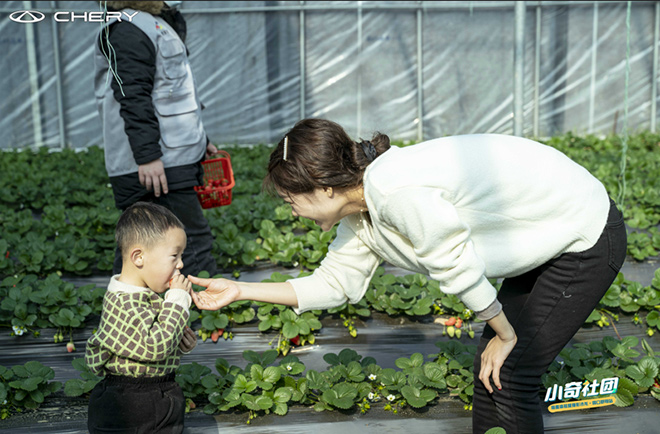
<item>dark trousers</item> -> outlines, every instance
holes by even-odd
[[[627,237],[622,215],[612,200],[607,224],[597,243],[591,249],[578,253],[566,253],[527,273],[503,281],[498,297],[503,306],[503,310],[517,333],[518,342],[502,367],[500,375],[502,390],[498,390],[491,382],[494,393],[490,395],[479,379],[481,355],[488,342],[496,334],[488,325],[484,330],[474,361],[473,433],[481,434],[493,427],[503,427],[508,434],[523,433],[543,433],[543,421],[540,395],[541,377],[555,358],[580,328],[607,291],[618,273],[625,259],[627,248]]]
[[[174,434],[183,432],[185,409],[185,400],[181,388],[174,380],[174,374],[166,377],[146,378],[135,378],[109,375],[99,382],[91,392],[88,410],[88,427],[90,434],[117,433],[147,434],[151,433]]]
[[[181,272],[185,275],[198,275],[200,271],[208,271],[212,277],[217,271],[217,263],[212,254],[213,238],[211,230],[205,217],[195,191],[191,187],[178,190],[172,190],[167,194],[162,194],[157,198],[151,193],[141,198],[140,201],[148,201],[164,206],[173,212],[184,225],[187,238],[187,244],[182,257],[184,266]],[[116,248],[112,274],[120,274],[122,266],[121,253]]]

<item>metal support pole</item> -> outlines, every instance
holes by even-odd
[[[650,129],[652,133],[656,133],[657,103],[657,82],[659,78],[658,75],[658,45],[660,42],[660,3],[656,2],[655,7],[655,22],[653,54],[652,77],[651,110],[651,122]]]
[[[514,123],[513,134],[519,136],[523,136],[523,124],[524,108],[523,103],[524,81],[524,41],[525,11],[526,7],[524,1],[517,1],[515,4],[515,24],[514,28],[515,34],[514,45],[514,91],[513,89],[514,98],[513,117]]]
[[[300,42],[300,119],[304,119],[306,116],[306,53],[305,49],[306,45],[305,28],[305,12],[303,8],[301,8],[299,14],[299,23],[300,29],[299,34]],[[305,1],[301,1],[300,4],[304,6]]]
[[[539,1],[536,8],[536,26],[535,49],[534,74],[534,100],[533,123],[533,137],[539,137],[539,125],[540,99],[539,95],[540,81],[540,67],[542,27],[541,26],[541,5]]]
[[[362,1],[358,1],[357,18],[357,56],[358,62],[356,70],[357,76],[357,138],[359,139],[361,135],[361,125],[362,121],[361,117],[362,105],[362,80],[361,82],[362,74],[361,75],[362,66]]]
[[[25,25],[26,37],[27,58],[28,62],[28,73],[30,88],[31,103],[33,123],[33,134],[34,146],[38,147],[43,145],[43,141],[41,117],[41,113],[38,78],[38,70],[36,54],[36,42],[34,29],[34,25]],[[28,11],[33,10],[31,1],[23,1],[23,8]]]
[[[598,2],[595,2],[593,8],[592,40],[591,72],[590,85],[589,115],[588,126],[588,132],[593,135],[594,129],[595,98],[596,92],[596,69],[597,61],[598,39]]]
[[[423,131],[423,121],[424,117],[423,108],[423,49],[423,27],[422,2],[418,1],[420,6],[417,11],[417,24],[416,22],[417,30],[417,140],[421,142],[424,140]]]
[[[65,125],[65,115],[63,99],[63,90],[61,69],[60,46],[59,33],[58,35],[57,25],[54,21],[52,24],[53,52],[55,73],[57,102],[59,139],[61,149],[67,147]],[[51,7],[54,12],[57,8],[57,1],[50,1]]]

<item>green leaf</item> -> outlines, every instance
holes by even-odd
[[[614,396],[616,399],[614,404],[618,407],[625,407],[630,406],[634,403],[634,399],[633,394],[629,391],[625,389],[619,389]]]
[[[428,390],[421,390],[417,388],[410,386],[405,386],[401,388],[401,392],[403,396],[410,405],[415,408],[421,408],[425,406],[432,400],[436,397],[435,392]]]
[[[324,388],[327,384],[323,376],[314,370],[307,370],[306,377],[308,381],[308,387],[312,390],[316,390]]]
[[[621,359],[629,362],[633,362],[633,359],[641,355],[636,351],[626,346],[623,343],[616,346],[612,351],[613,354]]]
[[[267,367],[263,372],[263,381],[273,384],[277,382],[281,377],[281,370],[276,367],[274,367],[270,366],[272,367]]]
[[[269,397],[264,395],[260,395],[262,396],[257,397],[255,401],[256,405],[262,410],[267,410],[271,408],[274,404],[273,400]]]
[[[280,387],[275,391],[274,396],[273,398],[276,403],[285,403],[289,402],[292,398],[293,394],[293,391],[291,387]]]
[[[628,366],[625,370],[627,375],[633,379],[640,387],[645,388],[651,387],[655,383],[655,378],[658,374],[658,367],[653,357],[646,356],[639,360],[638,364]]]
[[[257,385],[255,381],[248,381],[244,375],[238,375],[235,380],[234,387],[237,391],[242,392],[250,393],[256,389]]]
[[[294,338],[300,334],[300,327],[296,324],[292,322],[288,321],[284,321],[286,322],[283,322],[282,332],[285,338],[290,339]]]
[[[364,380],[365,376],[362,371],[362,367],[359,362],[353,361],[346,367],[346,378],[353,382],[360,382]]]
[[[647,339],[642,339],[642,347],[647,355],[652,357],[656,354],[655,353],[651,347],[646,340]],[[656,271],[660,271],[660,268],[659,270]]]
[[[323,355],[323,360],[331,366],[335,366],[340,364],[341,363],[338,355],[333,353],[327,353]]]
[[[287,414],[288,410],[288,405],[284,403],[276,402],[274,406],[273,412],[278,415],[283,416]]]
[[[345,409],[351,408],[354,404],[354,399],[358,396],[358,392],[357,388],[346,383],[340,383],[323,392],[323,399],[328,403],[338,408]]]
[[[35,389],[37,390],[34,390],[29,393],[30,397],[34,402],[39,404],[43,403],[44,399],[44,394],[39,389]]]
[[[30,392],[35,390],[38,388],[39,384],[43,382],[43,378],[39,377],[34,377],[26,379],[20,381],[15,381],[10,383],[10,386],[24,390]]]
[[[649,326],[659,328],[660,330],[660,312],[656,310],[655,310],[651,312],[646,316],[646,321]]]
[[[84,381],[77,379],[72,379],[65,382],[64,392],[66,396],[72,397],[76,397],[80,396],[85,393],[84,386]],[[5,399],[0,396],[0,399]]]
[[[506,434],[506,430],[503,428],[499,427],[495,427],[486,431],[485,434]]]

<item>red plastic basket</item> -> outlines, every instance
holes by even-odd
[[[208,160],[202,162],[204,173],[204,185],[194,187],[201,205],[205,209],[228,205],[231,204],[232,196],[232,189],[235,185],[235,181],[234,177],[229,153],[221,150],[217,153],[224,155],[221,157]]]

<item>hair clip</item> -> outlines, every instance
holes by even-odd
[[[285,136],[284,140],[283,149],[283,160],[286,161],[287,161],[288,145],[288,136]]]
[[[370,162],[374,161],[378,156],[378,153],[373,144],[369,141],[361,141],[360,144],[364,153],[367,157]]]

